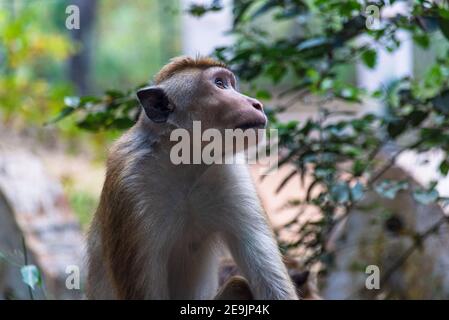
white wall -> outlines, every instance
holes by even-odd
[[[392,53],[390,53],[381,46],[375,45],[373,41],[369,42],[366,37],[359,39],[360,43],[368,42],[373,47],[377,50],[377,54],[378,58],[376,68],[374,69],[370,69],[360,63],[357,64],[357,79],[359,85],[373,91],[393,80],[401,77],[413,75],[413,42],[409,33],[402,31],[397,33],[398,39],[401,43],[400,48]],[[380,12],[381,18],[393,17],[399,14],[407,15],[410,9],[406,2],[399,2],[392,6],[381,8]]]
[[[225,35],[225,32],[230,30],[232,26],[232,0],[223,0],[224,9],[217,12],[210,12],[199,18],[186,14],[182,14],[182,45],[183,53],[187,55],[194,56],[198,54],[203,55],[210,55],[215,47],[232,43],[232,37],[228,35]],[[181,5],[183,10],[186,10],[192,2],[192,0],[181,0]],[[208,5],[210,0],[195,0],[195,3]]]

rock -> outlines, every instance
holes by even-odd
[[[39,158],[27,151],[14,148],[1,148],[0,153],[0,199],[0,252],[5,254],[19,265],[2,262],[0,276],[0,298],[7,298],[11,290],[13,296],[24,299],[29,297],[28,290],[20,280],[20,266],[23,262],[22,236],[24,237],[31,263],[35,263],[43,274],[46,297],[57,299],[78,299],[82,297],[81,290],[68,290],[65,284],[67,277],[66,270],[67,266],[76,266],[81,270],[83,269],[84,245],[84,240],[79,223],[69,207],[60,184],[48,176]],[[37,290],[36,298],[45,298],[41,290]]]
[[[399,192],[396,199],[388,200],[372,192],[366,195],[363,201],[336,230],[338,230],[329,241],[328,250],[334,251],[334,265],[326,273],[318,275],[316,270],[310,270],[313,279],[318,278],[319,294],[325,299],[345,299],[349,297],[356,299],[392,298],[429,299],[449,299],[449,229],[447,224],[441,227],[438,233],[426,239],[421,250],[415,250],[403,266],[384,283],[380,283],[382,296],[379,290],[365,290],[365,282],[368,276],[365,272],[367,265],[377,265],[380,269],[380,278],[412,243],[412,238],[405,236],[404,232],[417,231],[421,232],[425,230],[444,215],[443,209],[437,204],[424,205],[417,202],[409,192]],[[276,189],[293,168],[291,165],[285,165],[261,182],[256,165],[251,168],[261,198],[268,215],[279,236],[285,240],[295,239],[296,229],[287,233],[281,228],[285,223],[296,216],[299,223],[319,217],[320,213],[316,208],[291,206],[286,205],[289,201],[304,198],[307,189],[300,181],[298,176],[293,177],[278,194]],[[408,180],[412,186],[421,186],[410,173],[394,165],[381,179]],[[311,181],[306,175],[305,180],[306,187]],[[301,250],[298,250],[298,258],[301,258]]]
[[[14,214],[10,205],[2,193],[0,191],[0,254],[3,256],[0,259],[0,299],[31,299],[28,287],[22,280],[19,266],[24,264],[23,244],[22,239],[23,235],[15,220]],[[44,298],[44,293],[40,287],[33,293],[35,298],[41,299]],[[35,264],[36,260],[34,254],[28,252],[28,264]]]
[[[357,209],[353,210],[345,222],[344,230],[334,238],[336,242],[332,244],[334,255],[334,266],[328,271],[324,280],[324,286],[320,292],[325,299],[375,299],[379,298],[420,299],[449,299],[449,293],[449,230],[447,224],[443,224],[437,233],[428,237],[422,244],[422,248],[414,250],[401,266],[386,279],[382,280],[396,264],[398,260],[413,244],[413,239],[411,235],[417,232],[421,233],[440,220],[444,214],[442,208],[436,204],[423,205],[417,202],[413,197],[410,191],[401,191],[393,200],[385,199],[374,193],[367,194]],[[369,274],[365,273],[366,269],[370,265],[379,266],[380,284],[380,290],[374,289],[370,290],[365,287],[365,282]],[[405,171],[397,167],[393,167],[383,177],[384,179],[405,180],[415,187],[419,185]]]

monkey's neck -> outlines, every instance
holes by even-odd
[[[145,135],[155,141],[165,142],[169,140],[170,134],[172,130],[176,129],[171,125],[167,123],[156,123],[144,116],[144,112],[142,112],[136,124],[133,129],[139,130],[139,134]]]
[[[132,130],[130,140],[133,144],[138,143],[139,145],[143,141],[151,151],[153,158],[157,158],[157,166],[169,173],[176,173],[179,177],[183,177],[191,183],[197,180],[209,169],[216,164],[204,164],[201,160],[201,164],[193,164],[193,161],[189,164],[174,164],[171,158],[171,151],[174,146],[180,142],[176,141],[170,141],[170,133],[176,128],[167,123],[161,124],[155,123],[147,119],[140,118],[138,123]]]

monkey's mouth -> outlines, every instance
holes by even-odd
[[[266,121],[248,121],[237,126],[236,129],[240,129],[244,130],[251,129],[264,129],[266,125]]]

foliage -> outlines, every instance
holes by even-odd
[[[70,56],[86,48],[80,43],[72,41],[71,33],[65,26],[67,0],[56,0],[44,6],[38,2],[20,1],[0,3],[0,95],[0,121],[8,127],[34,133],[40,141],[62,142],[69,152],[85,151],[94,152],[95,156],[102,157],[105,143],[118,135],[114,128],[121,130],[132,122],[122,118],[106,126],[108,130],[99,130],[94,134],[83,129],[95,129],[91,124],[95,122],[91,117],[77,126],[73,121],[59,121],[58,126],[47,126],[60,110],[63,99],[71,107],[76,100],[68,99],[74,92],[67,75],[67,64]],[[95,38],[101,39],[92,43],[91,84],[90,92],[94,93],[110,87],[126,86],[143,81],[163,63],[167,58],[179,52],[178,23],[176,18],[179,12],[176,0],[160,2],[137,1],[131,5],[113,0],[99,3],[96,18]],[[137,68],[131,70],[127,67],[130,60],[137,62]],[[162,30],[171,32],[173,36],[166,39],[162,36]],[[103,114],[95,119],[107,122]],[[69,114],[71,108],[67,108],[62,115]],[[89,99],[83,97],[81,105]],[[109,90],[115,100],[114,90]],[[106,108],[112,106],[106,103]]]
[[[329,262],[326,243],[335,227],[363,197],[366,192],[373,190],[383,197],[394,198],[396,194],[411,187],[403,181],[385,181],[381,179],[383,173],[392,166],[398,155],[407,150],[421,152],[437,149],[445,154],[439,166],[442,175],[449,173],[449,54],[444,54],[431,63],[422,77],[397,79],[388,86],[372,92],[356,86],[342,75],[341,68],[362,61],[369,69],[377,65],[376,45],[394,52],[402,44],[397,32],[404,30],[410,32],[414,43],[424,50],[428,50],[434,33],[446,42],[449,37],[449,10],[447,5],[425,0],[413,0],[409,16],[399,15],[383,19],[376,29],[367,29],[365,9],[369,3],[381,8],[385,5],[385,1],[327,0],[235,0],[234,5],[234,18],[232,32],[237,40],[233,46],[216,48],[215,56],[229,64],[243,82],[251,82],[257,97],[268,99],[273,95],[264,88],[258,88],[256,79],[268,79],[276,86],[285,90],[276,98],[288,98],[292,103],[311,96],[316,98],[320,116],[302,122],[296,121],[285,123],[278,120],[276,114],[290,105],[282,105],[270,113],[271,125],[279,130],[281,147],[286,151],[279,165],[292,164],[295,169],[280,186],[296,175],[300,176],[307,191],[306,196],[295,205],[317,206],[322,214],[319,220],[311,221],[300,227],[298,240],[292,243],[282,243],[282,247],[287,250],[300,246],[308,248],[305,263],[310,264],[320,261]],[[61,117],[80,111],[78,124],[83,128],[96,130],[100,128],[124,128],[132,125],[137,104],[132,92],[106,92],[101,98],[85,97],[65,105]],[[334,101],[353,103],[376,101],[385,106],[384,112],[347,115],[328,107]],[[424,190],[412,190],[417,202],[428,203],[443,201],[433,184]],[[210,5],[192,5],[191,13],[198,16],[221,9],[220,1],[213,1]],[[288,23],[293,30],[280,36],[273,34],[268,28],[279,23]],[[379,156],[387,145],[395,145],[395,150],[386,157]],[[298,225],[297,216],[285,228]],[[306,176],[312,177],[312,182],[306,186],[304,181]],[[366,41],[356,41],[362,35]]]
[[[0,78],[0,102],[2,119],[6,122],[22,122],[22,126],[27,122],[42,123],[48,119],[46,115],[54,113],[60,108],[60,101],[66,95],[70,93],[70,87],[62,83],[50,84],[45,78],[51,65],[60,64],[66,59],[73,50],[72,46],[66,38],[58,33],[44,32],[35,21],[37,12],[33,10],[24,10],[15,14],[6,10],[0,10],[0,32],[2,60]]]
[[[77,122],[77,126],[83,129],[93,131],[112,129],[118,129],[120,130],[128,128],[136,121],[139,112],[138,103],[135,96],[136,89],[125,92],[117,90],[106,90],[103,96],[83,96],[85,97],[69,96],[65,97],[64,102],[64,107],[56,118],[50,122],[57,122],[75,112],[79,113],[83,112],[83,116]]]
[[[125,3],[119,0],[109,0],[107,1],[98,1],[98,13],[96,18],[95,39],[99,39],[92,44],[92,49],[95,54],[92,55],[92,71],[93,82],[100,91],[106,88],[126,88],[144,81],[162,65],[169,57],[177,54],[180,50],[179,30],[180,26],[178,0],[152,1],[138,0],[131,3]],[[134,62],[130,68],[130,61]],[[92,94],[99,90],[92,90]]]
[[[393,199],[399,191],[412,188],[405,181],[382,181],[382,173],[392,166],[397,156],[408,149],[422,152],[434,149],[442,150],[445,155],[439,166],[441,174],[446,175],[449,170],[448,120],[449,90],[448,76],[449,56],[447,52],[429,66],[422,78],[399,78],[387,87],[371,92],[355,86],[341,75],[340,70],[344,67],[360,61],[369,68],[374,68],[377,63],[376,47],[382,47],[394,52],[401,44],[397,32],[404,30],[410,32],[415,44],[424,49],[428,49],[432,33],[441,32],[444,42],[449,39],[449,11],[447,5],[424,0],[413,2],[409,16],[399,15],[383,19],[376,29],[367,29],[365,9],[370,3],[380,8],[385,5],[385,1],[340,1],[332,0],[290,1],[286,0],[262,1],[241,0],[235,1],[233,31],[237,38],[235,46],[216,48],[216,55],[236,70],[242,80],[249,82],[262,78],[269,78],[274,85],[288,86],[282,94],[293,97],[292,101],[297,101],[308,95],[318,96],[319,117],[302,122],[281,123],[273,115],[271,124],[279,129],[281,146],[289,150],[280,161],[281,165],[288,163],[295,165],[294,174],[288,175],[281,185],[296,174],[300,175],[307,192],[305,197],[295,204],[319,207],[322,214],[320,219],[300,225],[299,239],[292,243],[283,243],[283,248],[287,249],[304,246],[308,249],[305,264],[313,263],[318,260],[330,262],[325,246],[335,227],[363,197],[364,193],[373,190],[383,197]],[[365,101],[378,100],[386,109],[382,112],[345,116],[328,106],[332,101],[341,100],[349,103]],[[269,29],[260,27],[258,23],[269,16],[272,22],[290,21],[295,29],[292,34],[277,38],[270,35]],[[413,190],[413,195],[418,202],[425,204],[440,202],[444,200],[437,192],[435,183],[423,190]],[[391,144],[395,145],[395,151],[385,158],[382,148]],[[286,227],[297,227],[299,214]],[[312,182],[306,186],[304,176],[312,176]],[[364,42],[357,39],[363,35]]]
[[[66,190],[69,199],[68,199],[71,207],[79,218],[81,226],[86,230],[92,218],[92,214],[96,209],[98,205],[98,199],[88,192],[83,191],[71,190]]]

